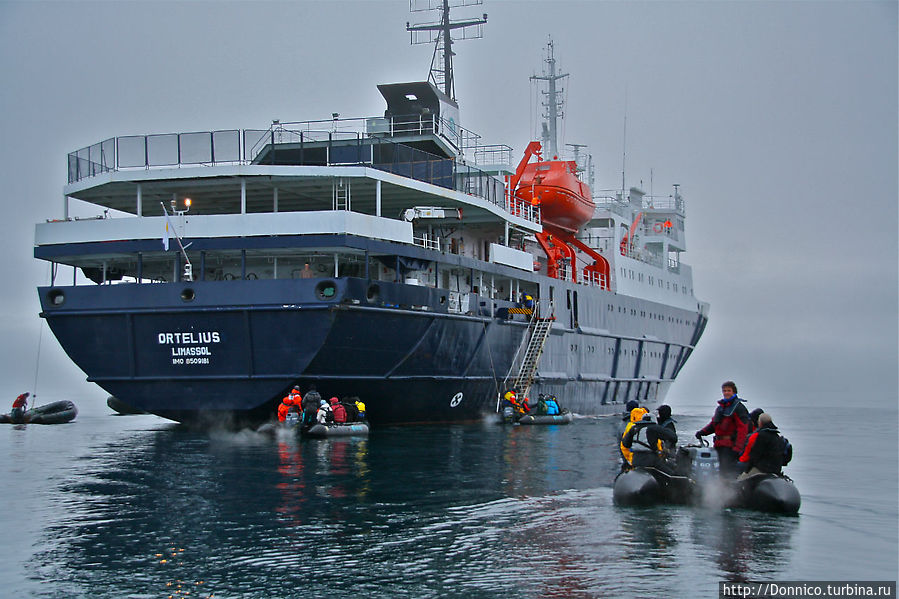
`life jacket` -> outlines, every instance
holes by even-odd
[[[18,396],[14,401],[11,408],[20,408],[25,409],[27,406],[27,401],[28,393],[25,393]]]
[[[342,404],[334,402],[331,406],[331,410],[333,414],[333,418],[334,422],[339,423],[345,423],[347,420],[347,413],[345,408]]]
[[[520,403],[514,395],[513,396],[505,398],[513,408],[517,414],[521,415],[526,414],[529,410],[524,406],[527,404]]]
[[[624,430],[619,443],[619,447],[623,457],[628,464],[632,464],[633,454],[632,450],[623,445],[623,439],[634,425],[642,420],[644,414],[649,413],[646,409],[638,407],[631,410],[630,419]]]
[[[357,409],[360,416],[364,416],[366,409],[365,403],[358,399],[355,403]]]
[[[287,414],[290,407],[282,401],[283,402],[279,404],[277,414],[279,422],[285,422]]]
[[[654,449],[651,445],[647,435],[648,424],[639,426],[635,425],[636,430],[632,438],[632,444],[631,449],[633,453],[655,453]]]
[[[748,412],[741,399],[734,395],[731,402],[725,404],[720,401],[712,420],[701,432],[708,434],[714,431],[714,448],[728,448],[737,452],[742,452],[746,444],[749,424],[750,420]]]

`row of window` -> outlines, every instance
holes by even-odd
[[[664,321],[666,317],[663,315],[641,310],[640,313],[640,317],[656,320]],[[690,326],[694,326],[696,322],[689,320],[681,319],[668,316],[667,319],[669,323],[684,324]],[[618,305],[617,308],[617,312],[626,314],[629,310],[630,315],[635,316],[637,315],[637,311],[634,307],[629,309]],[[608,311],[613,312],[616,310],[616,306],[612,304],[607,304]]]
[[[654,351],[647,352],[644,348],[641,352],[642,357],[661,358],[664,356],[664,352],[652,352]],[[629,350],[624,349],[620,349],[618,354],[622,356],[630,355],[635,357],[637,354],[637,350],[633,349]],[[676,358],[677,352],[671,351],[668,354],[668,358],[671,359]],[[609,347],[606,352],[610,355],[614,355],[614,348]],[[571,347],[578,347],[575,345]]]
[[[680,285],[677,283],[672,283],[669,281],[665,281],[661,278],[657,279],[651,275],[646,275],[645,278],[648,279],[648,284],[653,285],[657,283],[660,288],[671,290],[676,293],[680,291],[682,294],[687,295],[688,291],[687,285]],[[635,274],[633,270],[622,267],[620,268],[622,278],[635,279]],[[641,283],[644,282],[644,273],[636,273],[636,280]],[[690,289],[688,293],[693,293]]]
[[[644,349],[641,352],[642,357],[659,358],[664,357],[665,352],[659,351],[648,351]],[[618,355],[623,356],[629,355],[633,357],[637,356],[638,352],[636,349],[619,349]],[[595,346],[589,345],[584,346],[585,353],[595,353],[596,349]],[[675,359],[678,352],[674,350],[668,351],[668,359]],[[571,352],[577,352],[579,348],[579,344],[570,344],[569,348]],[[609,346],[607,349],[607,354],[614,355],[615,353],[614,347]]]

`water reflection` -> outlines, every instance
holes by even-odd
[[[274,439],[248,432],[207,434],[174,427],[140,432],[96,448],[54,490],[54,503],[68,517],[47,529],[32,562],[43,564],[34,577],[52,583],[45,597],[90,594],[95,597],[192,595],[258,597],[285,596],[332,597],[364,594],[379,597],[585,597],[637,595],[674,586],[668,575],[707,575],[709,563],[734,580],[775,570],[790,547],[796,519],[675,507],[622,509],[612,506],[610,486],[619,465],[609,433],[617,423],[593,419],[564,427],[504,427],[496,425],[378,429],[369,437],[305,441],[288,435]],[[648,583],[634,571],[661,574]]]
[[[635,560],[647,564],[664,567],[665,562],[673,557],[673,553],[677,550],[678,541],[674,529],[673,512],[679,512],[679,507],[660,506],[649,509],[622,509],[621,528],[623,535],[623,541],[629,548]]]
[[[744,510],[700,510],[693,512],[690,534],[692,541],[698,546],[707,547],[725,580],[736,581],[758,580],[762,574],[776,574],[782,571],[788,561],[787,557],[794,552],[792,538],[798,527],[799,519],[793,516],[761,513]]]

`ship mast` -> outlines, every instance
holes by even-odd
[[[459,40],[483,38],[482,27],[487,21],[487,13],[478,18],[456,21],[450,21],[450,8],[482,4],[482,0],[451,0],[419,0],[410,0],[410,12],[441,10],[441,19],[437,22],[417,24],[413,25],[407,22],[407,31],[411,33],[412,44],[436,43],[430,69],[429,80],[448,97],[455,102],[455,94],[452,61],[454,54],[452,47],[454,40],[452,32],[460,29]]]
[[[543,147],[548,148],[550,157],[554,158],[559,156],[558,143],[558,120],[564,116],[564,101],[561,89],[557,88],[556,82],[568,76],[568,73],[556,73],[557,64],[554,55],[554,42],[550,37],[547,47],[547,57],[545,61],[547,65],[544,70],[542,75],[534,75],[529,78],[533,81],[547,81],[547,90],[542,92],[546,97],[543,105],[546,109],[543,115],[545,121],[543,125]]]

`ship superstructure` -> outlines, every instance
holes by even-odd
[[[470,420],[491,409],[503,387],[525,375],[532,394],[553,393],[578,414],[610,412],[629,398],[661,398],[696,345],[705,325],[708,307],[694,298],[689,267],[682,263],[684,202],[677,188],[670,198],[646,197],[639,189],[597,196],[579,179],[578,160],[543,159],[538,143],[515,166],[511,147],[486,144],[461,125],[456,100],[429,80],[378,86],[387,106],[382,116],[274,123],[268,128],[115,137],[70,154],[63,218],[36,225],[35,256],[53,264],[51,285],[39,289],[43,316],[67,353],[93,382],[134,407],[184,422],[217,415],[252,420],[266,419],[289,387],[316,385],[323,395],[363,397],[372,423]],[[68,215],[71,197],[98,207],[99,217],[79,220]],[[538,362],[525,363],[539,321],[547,319]]]

